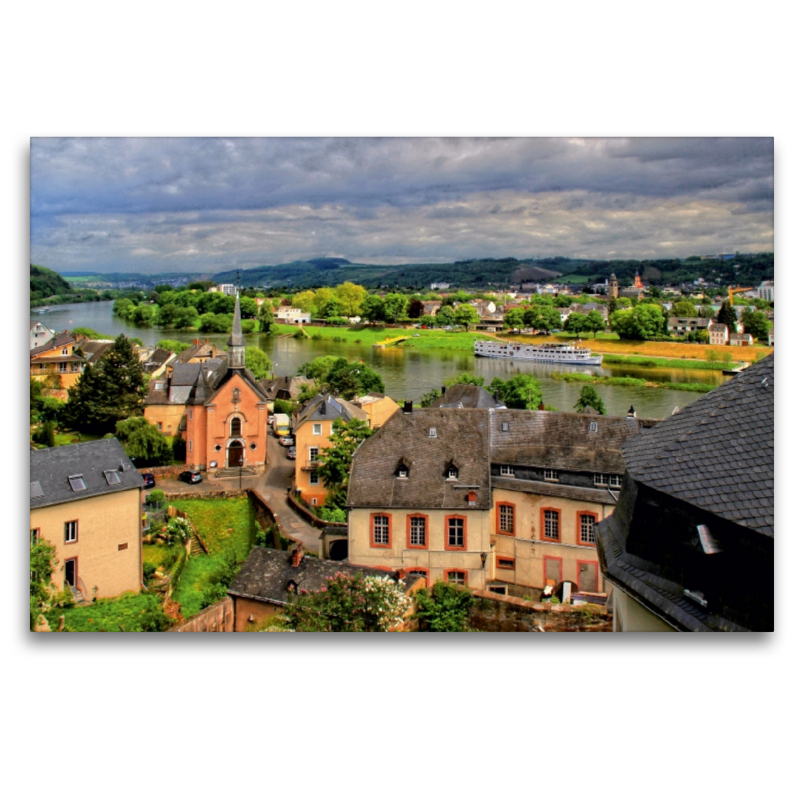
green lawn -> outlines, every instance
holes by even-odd
[[[172,623],[161,607],[161,599],[159,595],[146,593],[140,594],[127,593],[115,598],[101,599],[90,605],[63,610],[56,608],[45,615],[52,630],[57,630],[59,616],[65,615],[65,631],[80,632],[120,632],[164,631]]]
[[[157,568],[163,566],[168,569],[176,560],[183,545],[178,543],[170,546],[162,544],[143,544],[143,562],[152,564]]]
[[[55,432],[55,445],[60,446],[84,442],[95,441],[103,438],[102,435],[96,435],[92,434],[80,433],[73,431],[67,432]]]
[[[571,373],[551,372],[550,377],[555,380],[561,380],[569,383],[576,382],[591,384],[597,384],[623,386],[638,386],[650,388],[707,393],[718,387],[709,384],[697,383],[660,382],[630,377],[615,377],[588,375],[583,373]]]

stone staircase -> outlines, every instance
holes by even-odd
[[[82,592],[76,587],[67,584],[69,587],[74,601],[76,605],[85,605],[89,603],[85,598]]]
[[[214,476],[218,478],[238,478],[241,472],[242,477],[249,476],[254,476],[258,474],[254,468],[249,466],[245,466],[241,468],[237,467],[221,468],[214,473]]]
[[[203,555],[205,551],[203,549],[196,535],[192,533],[191,540],[190,556],[194,556]]]

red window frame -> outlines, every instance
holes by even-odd
[[[375,512],[370,514],[370,546],[374,548],[382,548],[384,549],[392,547],[392,515],[386,512]],[[388,518],[388,543],[376,543],[374,536],[375,531],[374,526],[375,518],[379,516]]]
[[[455,585],[462,585],[466,587],[469,586],[468,577],[468,570],[457,568],[450,569],[444,569],[444,576],[445,582],[451,583],[455,583]],[[462,584],[456,582],[450,581],[449,576],[453,573],[457,573],[462,575],[464,579],[464,583]]]
[[[77,543],[79,538],[79,527],[78,520],[71,520],[69,521],[65,521],[64,526],[64,541],[65,545]],[[67,526],[73,524],[74,524],[75,528],[75,539],[67,539]]]
[[[444,540],[445,550],[463,551],[467,550],[467,518],[462,515],[450,515],[445,517],[445,521]],[[463,523],[463,545],[461,546],[450,545],[449,542],[450,524],[451,520],[461,520]]]
[[[544,556],[543,561],[543,586],[547,586],[548,575],[547,574],[547,561],[553,561],[558,562],[559,570],[559,577],[555,584],[557,585],[563,581],[563,559],[558,557],[548,556]]]
[[[516,504],[507,501],[503,501],[496,504],[496,533],[502,535],[511,536],[515,536],[516,519]],[[501,524],[501,510],[503,507],[507,507],[511,509],[512,519],[512,531],[503,530]]]
[[[501,554],[496,554],[496,569],[502,569],[515,570],[515,558],[513,557],[505,556]],[[501,565],[501,561],[510,562],[510,564]]]
[[[426,550],[429,548],[430,536],[430,527],[428,515],[422,514],[410,514],[406,516],[407,546],[408,549],[415,549]],[[425,520],[425,545],[412,544],[411,539],[411,520],[415,518]]]
[[[430,574],[429,569],[420,567],[413,567],[405,571],[406,575],[412,577],[418,575],[425,578],[427,587],[430,587]]]
[[[581,518],[585,516],[593,517],[595,525],[598,521],[598,513],[586,510],[580,510],[576,512],[576,544],[586,547],[595,548],[596,542],[584,542],[581,538],[582,534],[581,525],[582,521]]]
[[[540,511],[540,540],[545,542],[556,543],[561,543],[562,539],[562,520],[561,509],[552,507],[543,507]],[[545,512],[555,512],[558,516],[558,536],[555,538],[545,536],[546,527],[545,524]]]

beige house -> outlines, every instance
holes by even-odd
[[[380,428],[400,407],[393,399],[382,393],[373,392],[369,394],[359,397],[352,401],[353,405],[361,409],[366,413],[368,423],[370,428]]]
[[[729,330],[726,324],[713,322],[708,326],[709,338],[709,343],[712,345],[725,345],[728,343],[729,335]]]
[[[30,542],[45,539],[55,547],[56,566],[52,579],[57,589],[69,588],[78,602],[89,602],[96,597],[113,597],[125,592],[138,592],[142,583],[141,518],[141,492],[143,480],[115,438],[30,452]]]
[[[588,593],[605,593],[595,548],[594,525],[613,513],[624,471],[620,449],[624,441],[652,423],[638,419],[499,408],[450,408],[408,409],[393,416],[378,433],[362,444],[355,455],[348,494],[349,517],[348,556],[351,563],[412,571],[427,576],[429,581],[446,580],[517,596],[569,581],[575,590]]]

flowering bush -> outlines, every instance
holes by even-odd
[[[406,597],[401,586],[389,576],[365,577],[360,573],[354,576],[337,573],[326,585],[317,591],[309,592],[303,589],[292,599],[286,608],[287,621],[291,628],[297,631],[335,631],[382,632],[394,629],[401,625],[410,605],[410,599]]]
[[[188,520],[178,517],[172,517],[167,522],[156,534],[156,538],[167,544],[171,544],[175,542],[185,543],[192,534],[192,529]]]

